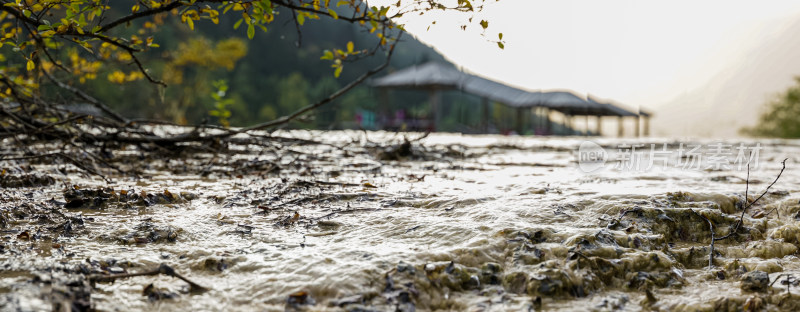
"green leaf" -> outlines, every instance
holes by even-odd
[[[39,31],[43,31],[52,29],[52,27],[48,25],[41,25],[37,27],[38,32]]]
[[[322,60],[332,60],[334,57],[333,53],[331,51],[327,50],[325,50],[322,57],[319,58]]]
[[[24,9],[23,8],[23,12],[22,10],[24,16],[29,18],[31,15],[31,11]]]
[[[255,28],[253,24],[252,23],[248,25],[247,34],[247,35],[249,39],[253,39],[255,32]]]
[[[297,21],[299,25],[303,25],[305,21],[305,17],[302,13],[297,15]]]
[[[484,30],[485,29],[488,28],[489,24],[488,26],[488,21],[485,20],[481,20],[480,24]]]
[[[504,44],[501,42],[497,42],[497,44],[500,49],[504,49]]]
[[[503,39],[503,33],[499,33],[498,36],[500,41],[501,40]]]

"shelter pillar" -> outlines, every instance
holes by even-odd
[[[377,120],[379,124],[377,125],[378,129],[386,129],[387,123],[391,120],[390,113],[390,101],[389,90],[386,88],[379,88],[379,106],[377,114]]]
[[[587,113],[585,117],[585,131],[584,135],[587,136],[591,135],[590,134],[589,119],[590,117],[588,113]]]
[[[568,114],[565,114],[564,117],[564,125],[566,126],[568,133],[568,135],[575,135],[576,133],[575,129],[573,128],[572,115]]]
[[[635,118],[635,137],[639,137],[640,135],[640,116],[637,115]]]
[[[550,117],[550,109],[545,107],[541,109],[544,111],[544,123],[545,133],[546,135],[550,135],[552,130],[552,127]]]
[[[644,130],[644,136],[649,136],[650,134],[649,116],[645,116],[643,121],[644,123],[644,127],[643,132]]]
[[[431,107],[432,119],[433,124],[431,128],[435,132],[439,130],[440,124],[440,115],[441,117],[440,109],[441,103],[441,98],[439,90],[433,89],[429,93],[429,99]]]
[[[516,110],[516,114],[515,127],[517,134],[522,135],[524,132],[524,112],[523,108],[517,106]]]
[[[602,134],[602,116],[598,115],[596,119],[596,134],[597,136],[601,136]]]
[[[619,116],[618,119],[618,137],[623,137],[624,135],[624,124],[623,122],[624,120],[622,116]]]
[[[490,115],[489,102],[487,98],[483,97],[481,105],[482,105],[482,116],[481,124],[482,130],[485,134],[489,132],[489,125]]]

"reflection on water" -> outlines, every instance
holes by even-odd
[[[279,172],[197,176],[150,171],[146,180],[119,179],[112,186],[117,193],[173,194],[162,202],[150,200],[151,205],[124,205],[111,200],[107,209],[67,208],[69,214],[81,214],[85,229],[70,235],[55,236],[45,244],[19,238],[21,230],[37,232],[36,221],[17,217],[1,239],[5,252],[0,254],[0,292],[6,301],[24,309],[49,309],[49,302],[31,280],[51,273],[46,269],[96,261],[132,273],[165,263],[211,291],[192,295],[183,293],[185,282],[165,276],[135,277],[97,286],[90,299],[99,310],[281,310],[293,308],[317,310],[418,308],[481,311],[537,308],[573,310],[712,309],[743,306],[746,302],[776,309],[798,304],[798,295],[775,299],[787,287],[776,284],[776,294],[750,293],[740,289],[740,275],[762,269],[773,279],[782,273],[800,273],[800,264],[795,255],[800,242],[800,227],[795,218],[800,208],[795,193],[800,177],[796,166],[800,143],[793,141],[761,141],[760,167],[750,173],[750,199],[761,193],[781,168],[780,160],[788,158],[786,171],[771,192],[747,213],[748,233],[717,243],[714,267],[708,270],[709,225],[689,212],[691,208],[709,218],[722,236],[735,223],[743,201],[746,170],[689,170],[661,167],[646,171],[599,170],[588,174],[578,170],[576,152],[584,138],[535,138],[434,134],[414,144],[416,158],[381,162],[362,146],[397,139],[391,134],[351,132],[312,133],[298,132],[291,135],[324,140],[328,144],[296,146],[286,150],[287,157],[269,160],[284,168]],[[56,184],[42,194],[26,188],[3,190],[3,210],[27,202],[64,201],[63,184]],[[144,286],[151,284],[178,297],[152,302],[141,294]],[[667,140],[632,140],[602,139],[596,142],[607,149],[625,143],[677,143]],[[73,177],[66,183],[88,189],[107,186],[103,181]],[[308,292],[304,300],[316,305],[287,305],[287,298],[299,291]],[[330,156],[304,162],[307,153]],[[256,154],[246,161],[268,160]]]

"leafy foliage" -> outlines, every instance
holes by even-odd
[[[771,101],[767,103],[765,110],[761,115],[758,123],[755,127],[742,129],[742,133],[755,136],[790,138],[800,138],[800,98],[800,77],[795,77],[796,84],[777,96]]]
[[[186,1],[168,0],[128,1],[111,2],[99,0],[47,0],[43,1],[23,0],[3,0],[0,15],[2,34],[0,44],[2,59],[12,61],[0,66],[4,87],[3,98],[15,95],[30,97],[39,89],[41,75],[50,76],[60,69],[68,79],[77,78],[82,83],[98,77],[98,72],[107,71],[106,77],[111,82],[121,84],[143,79],[166,86],[166,82],[156,78],[141,62],[139,56],[160,46],[154,35],[170,16],[177,16],[189,29],[194,30],[197,22],[205,20],[218,25],[225,14],[236,16],[233,29],[245,28],[246,37],[255,39],[257,28],[265,33],[278,14],[291,13],[298,29],[308,21],[326,17],[359,25],[379,39],[379,44],[370,50],[356,48],[352,40],[343,47],[325,50],[320,57],[329,61],[336,77],[341,75],[345,63],[382,49],[393,43],[403,26],[392,22],[405,14],[435,10],[451,10],[471,13],[479,9],[481,0],[459,0],[454,7],[435,1],[399,1],[392,6],[369,6],[368,2],[357,0],[305,0],[301,1],[281,0],[226,1],[218,0],[190,0]],[[188,64],[216,63],[230,69],[244,51],[236,41],[219,42],[217,48],[231,53],[206,55],[202,52],[210,50],[196,46],[200,41],[186,43],[198,54],[184,60]],[[485,29],[489,24],[484,19],[479,25]],[[121,26],[134,25],[133,30]],[[177,59],[174,65],[182,65]]]
[[[216,92],[211,93],[211,96],[214,100],[214,109],[209,112],[210,115],[218,118],[221,125],[226,128],[230,127],[230,124],[228,120],[231,116],[231,111],[227,108],[234,103],[234,100],[229,98],[225,98],[228,87],[227,82],[223,80],[219,80],[214,82],[213,81],[213,86],[217,89]]]

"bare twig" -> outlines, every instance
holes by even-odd
[[[88,102],[102,111],[112,118],[118,121],[123,123],[128,122],[126,118],[118,114],[111,109],[107,106],[84,92],[78,89],[68,85],[58,80],[50,74],[47,70],[43,70],[43,72],[47,78],[59,87],[73,93],[82,99]]]
[[[703,219],[708,223],[710,230],[711,235],[711,239],[709,257],[709,268],[713,267],[714,251],[715,236],[715,232],[713,224],[708,218],[692,209],[690,209],[694,214]]]
[[[162,263],[157,269],[135,273],[128,273],[105,275],[100,275],[96,274],[89,277],[89,279],[92,283],[97,282],[111,282],[120,279],[141,276],[152,276],[162,274],[178,278],[190,285],[190,291],[199,291],[203,292],[209,290],[209,288],[201,286],[198,284],[177,273],[172,267]]]
[[[302,108],[289,115],[277,119],[269,122],[259,124],[249,127],[234,131],[229,134],[218,135],[221,137],[235,134],[271,128],[288,123],[300,116],[306,113],[330,102],[342,95],[358,85],[371,76],[381,71],[388,66],[394,51],[396,42],[389,47],[387,56],[383,64],[363,74],[356,79],[352,81],[345,86],[322,100]],[[398,35],[398,41],[403,32]]]
[[[765,195],[769,192],[770,188],[776,183],[781,176],[784,171],[786,167],[785,163],[788,158],[781,161],[782,168],[778,174],[775,179],[771,184],[767,186],[763,193],[754,200],[748,204],[746,204],[741,213],[739,219],[733,229],[728,234],[721,237],[714,239],[717,241],[726,239],[731,236],[738,232],[739,228],[743,224],[743,220],[747,209],[754,205],[757,202]],[[747,194],[749,187],[749,162],[748,164],[748,171],[746,185],[745,203],[749,202],[748,201]]]

